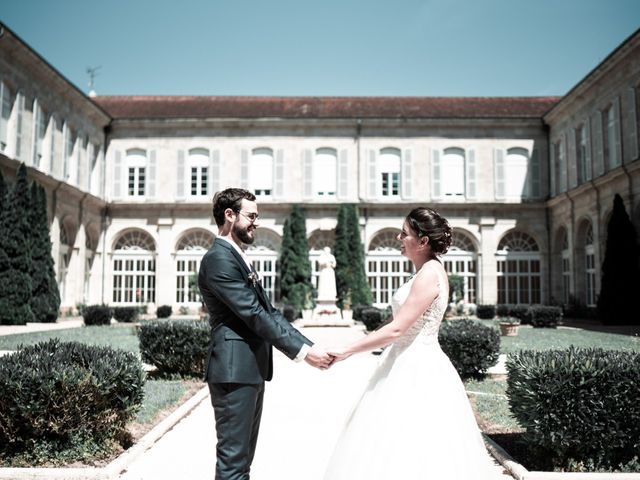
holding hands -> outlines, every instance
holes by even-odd
[[[348,358],[352,353],[348,352],[346,347],[335,347],[327,349],[314,344],[309,350],[304,360],[311,366],[324,370],[327,369],[337,362]]]

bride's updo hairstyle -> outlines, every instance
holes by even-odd
[[[427,207],[417,207],[410,212],[406,217],[406,221],[413,231],[420,237],[428,236],[429,244],[433,253],[437,255],[444,255],[450,247],[452,240],[451,228],[447,220],[435,211]]]

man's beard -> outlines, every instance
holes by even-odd
[[[248,231],[248,227],[244,229],[234,224],[232,231],[233,235],[237,237],[242,243],[249,245],[254,242],[254,237],[250,235]]]

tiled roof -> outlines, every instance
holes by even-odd
[[[194,118],[376,118],[530,118],[540,117],[559,101],[561,97],[253,97],[231,96],[105,96],[92,99],[115,119]]]

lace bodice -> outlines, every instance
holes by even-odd
[[[438,287],[439,291],[438,295],[432,303],[417,321],[408,328],[404,335],[394,342],[394,346],[398,348],[402,348],[408,346],[416,341],[423,344],[430,344],[438,342],[438,334],[439,328],[448,304],[448,299],[447,282],[443,281],[441,269],[435,268],[438,279]],[[406,300],[409,294],[414,278],[420,272],[417,272],[394,293],[392,300],[392,307],[394,316]],[[426,264],[421,268],[431,268]]]

